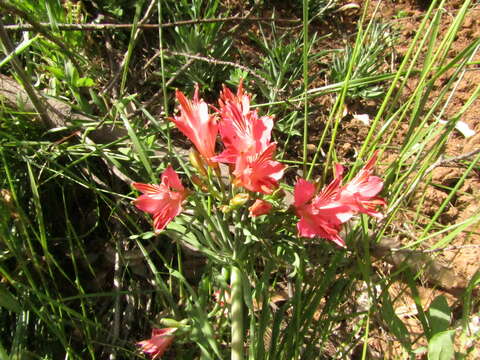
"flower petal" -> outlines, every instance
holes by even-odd
[[[215,155],[215,145],[218,132],[218,124],[215,116],[209,114],[208,106],[198,95],[199,89],[197,84],[195,91],[193,101],[188,100],[181,91],[177,90],[175,94],[180,105],[180,115],[169,119],[175,123],[178,128],[186,137],[190,139],[197,149],[200,154],[206,159],[210,166],[218,166],[212,159]]]
[[[164,205],[165,199],[164,199],[166,194],[158,193],[154,195],[142,195],[136,199],[133,203],[140,210],[152,214],[157,213]]]
[[[151,184],[137,183],[136,182],[131,185],[135,188],[143,193],[150,194],[157,193],[159,190],[159,186],[154,184]]]
[[[302,178],[301,178],[297,180],[297,181],[294,188],[294,205],[297,207],[301,206],[305,204],[313,198],[315,192],[315,188],[314,184]]]
[[[185,190],[184,186],[182,184],[178,175],[173,169],[171,165],[169,165],[162,175],[162,183],[177,190],[181,192]]]

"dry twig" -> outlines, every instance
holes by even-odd
[[[140,29],[149,30],[156,30],[161,27],[162,28],[209,23],[226,22],[235,22],[239,23],[244,22],[272,22],[298,24],[302,20],[294,19],[278,19],[254,17],[227,17],[223,18],[201,19],[185,20],[160,24],[139,24],[136,26]],[[57,24],[58,29],[64,31],[94,31],[130,29],[135,25],[131,24],[125,24],[105,23],[101,24],[89,23],[87,24]],[[8,31],[39,31],[40,28],[42,31],[51,30],[51,23],[37,23],[36,26],[30,23],[31,24],[6,25],[5,28]]]

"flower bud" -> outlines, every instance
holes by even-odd
[[[204,162],[200,155],[196,150],[192,150],[189,154],[189,160],[191,164],[201,175],[206,176],[207,176],[207,173],[204,164]]]
[[[191,177],[191,181],[196,185],[203,191],[206,192],[208,192],[208,188],[204,182],[203,182],[201,178],[195,175],[192,175]]]
[[[249,195],[246,193],[240,193],[236,195],[229,201],[230,206],[233,208],[237,208],[245,204],[249,199]]]
[[[272,204],[271,203],[261,199],[257,199],[254,203],[249,209],[250,215],[252,217],[254,217],[262,215],[269,213],[272,208]]]
[[[186,325],[176,320],[169,318],[162,318],[160,321],[160,323],[164,326],[171,328],[176,328],[181,327]]]
[[[221,205],[220,207],[220,211],[222,211],[224,213],[228,213],[232,210],[231,206],[225,205]]]

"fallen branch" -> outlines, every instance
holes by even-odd
[[[393,266],[394,270],[397,271],[408,269],[414,273],[422,273],[425,281],[433,286],[438,286],[455,296],[461,296],[468,283],[461,277],[457,276],[453,270],[442,264],[435,258],[428,255],[434,251],[411,249],[403,249],[399,238],[393,238],[383,237],[379,243],[372,244],[371,253],[377,260],[384,261]],[[453,250],[453,247],[435,250],[442,251]]]
[[[214,23],[225,22],[234,22],[238,23],[245,22],[272,22],[298,24],[302,20],[294,19],[278,19],[270,18],[248,17],[226,17],[224,18],[201,19],[185,20],[160,24],[138,24],[136,28],[148,30],[157,30],[160,28],[168,28],[189,25]],[[96,31],[111,30],[130,29],[135,25],[128,23],[121,24],[109,23],[97,24],[93,23],[79,24],[80,23],[70,24],[63,23],[55,25],[59,30],[66,31]],[[29,24],[16,24],[6,25],[5,28],[8,31],[38,31],[39,27],[45,30],[51,30],[51,24],[43,22],[44,23],[37,23],[36,26]]]

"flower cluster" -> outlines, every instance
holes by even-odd
[[[199,90],[197,85],[192,101],[180,91],[176,90],[176,97],[179,103],[179,115],[170,119],[184,135],[190,139],[197,149],[190,156],[191,161],[204,177],[207,173],[204,166],[217,169],[219,163],[229,164],[231,171],[233,185],[257,194],[254,202],[249,208],[250,216],[255,217],[269,213],[273,205],[260,196],[272,194],[278,187],[285,169],[284,165],[275,160],[276,143],[271,141],[273,118],[269,116],[259,116],[257,110],[251,110],[251,95],[245,92],[241,82],[235,94],[225,86],[220,94],[218,109],[209,105],[199,97]],[[319,192],[313,183],[301,178],[297,181],[294,191],[294,205],[297,215],[300,219],[297,225],[299,235],[308,238],[318,237],[328,239],[340,246],[345,247],[344,240],[339,236],[341,225],[360,212],[379,218],[383,215],[376,211],[377,206],[384,205],[386,201],[376,196],[384,186],[382,180],[372,174],[377,155],[375,154],[353,180],[342,186],[343,166],[336,165],[336,175],[332,182]],[[161,231],[176,216],[182,211],[182,203],[188,194],[174,170],[169,166],[162,176],[161,185],[134,183],[134,187],[143,193],[134,203],[140,209],[153,215],[155,231]],[[251,197],[247,194],[238,194],[230,200],[231,206],[223,205],[226,211],[237,203],[240,196],[243,206]],[[223,149],[218,155],[215,148],[219,134],[223,145]],[[195,177],[191,180],[201,185],[202,181]],[[215,113],[210,113],[210,108],[214,109]]]
[[[196,148],[197,152],[192,153],[191,160],[195,162],[200,172],[205,172],[203,164],[216,169],[219,163],[229,164],[233,167],[234,185],[255,192],[263,194],[270,194],[279,186],[278,181],[282,178],[285,166],[274,159],[277,144],[271,141],[271,133],[273,126],[273,119],[269,116],[259,116],[256,110],[250,109],[251,96],[243,91],[243,87],[241,83],[236,94],[232,93],[228,88],[224,87],[219,100],[219,107],[216,114],[211,114],[207,103],[199,97],[199,90],[197,85],[192,101],[188,99],[181,91],[176,90],[176,97],[179,104],[179,115],[170,119],[184,135],[190,139]],[[161,231],[177,215],[182,211],[181,205],[187,194],[176,173],[169,166],[162,176],[162,181],[160,185],[154,185],[138,183],[132,185],[144,194],[133,203],[141,210],[153,215],[155,231]],[[258,199],[250,208],[250,216],[257,216],[268,213],[272,206],[264,200]],[[225,147],[220,154],[216,154],[215,150],[218,133]]]
[[[271,142],[271,133],[273,126],[273,119],[269,116],[259,117],[257,111],[250,109],[250,95],[245,93],[241,83],[235,96],[228,88],[224,87],[219,100],[221,120],[219,130],[225,149],[216,159],[218,162],[236,164],[233,173],[235,177],[234,184],[255,192],[270,194],[278,187],[278,181],[282,178],[285,166],[273,159],[276,149],[276,143]]]
[[[335,178],[323,189],[317,193],[314,184],[303,179],[297,181],[294,191],[294,204],[297,214],[300,218],[297,227],[299,234],[304,237],[321,237],[332,241],[341,247],[345,247],[345,243],[339,234],[341,225],[360,212],[382,219],[382,214],[375,210],[378,205],[385,205],[384,199],[376,196],[382,190],[383,182],[379,177],[372,175],[374,165],[376,161],[377,154],[375,154],[351,181],[342,186],[343,167],[337,163]]]
[[[215,167],[217,162],[229,164],[234,164],[234,184],[243,187],[248,190],[265,194],[271,194],[278,186],[278,182],[282,177],[285,166],[274,160],[276,144],[270,141],[273,124],[273,119],[268,116],[259,117],[257,111],[250,109],[250,95],[245,93],[241,83],[235,96],[228,88],[224,87],[220,96],[218,113],[219,117],[209,114],[207,104],[198,95],[198,85],[195,90],[195,94],[192,103],[178,89],[176,95],[180,105],[180,115],[171,119],[182,133],[190,139],[209,166]],[[225,149],[219,155],[215,155],[215,143],[219,131]]]

